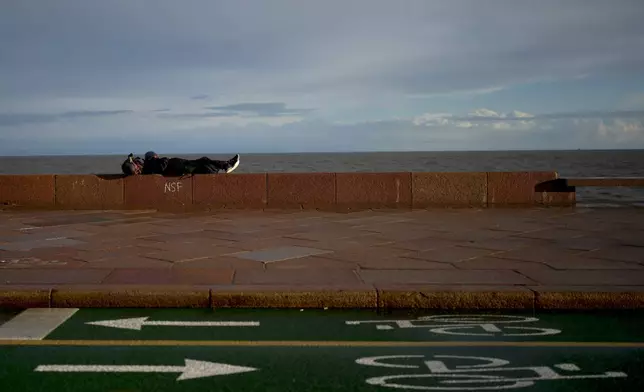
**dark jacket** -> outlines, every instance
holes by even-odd
[[[142,174],[146,175],[147,174],[159,174],[163,175],[167,169],[169,158],[153,158],[144,160]]]

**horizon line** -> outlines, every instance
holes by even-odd
[[[591,152],[644,151],[644,148],[564,148],[560,149],[555,148],[551,149],[498,149],[476,150],[454,150],[450,149],[442,150],[371,150],[367,151],[363,150],[347,151],[303,151],[299,152],[293,151],[277,152],[244,152],[238,154],[260,155],[285,155],[308,154],[366,154],[389,153],[472,153],[499,152],[576,152],[580,151]],[[52,157],[84,157],[117,156],[124,155],[126,158],[129,153],[90,153],[86,154],[78,153],[55,154],[35,154],[13,155],[4,155],[0,154],[0,158]],[[159,154],[166,156],[197,155],[211,155],[236,154],[236,152],[176,152],[172,153],[165,153]]]

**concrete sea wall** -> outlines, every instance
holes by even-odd
[[[121,175],[0,175],[0,205],[7,208],[82,210],[109,209],[154,209],[162,211],[200,211],[226,208],[247,209],[280,208],[340,210],[382,208],[477,207],[553,205],[575,205],[575,189],[562,184],[556,172],[417,172],[371,173],[339,172],[335,173],[261,173],[200,175],[181,177],[166,177],[155,175],[125,177]]]

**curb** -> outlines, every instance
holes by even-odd
[[[422,309],[445,310],[520,310],[535,309],[534,293],[527,290],[523,291],[490,291],[480,290],[470,291],[466,290],[460,291],[425,291],[394,290],[390,291],[380,291],[379,305],[380,309]]]
[[[273,288],[269,286],[252,286],[237,288],[224,288],[171,286],[167,287],[151,286],[110,287],[71,286],[55,289],[19,287],[0,288],[0,308],[31,308],[38,307],[65,308],[69,307],[84,308],[245,308],[266,309],[270,308],[345,309],[364,309],[379,310],[402,309],[465,310],[577,310],[644,309],[644,291],[596,291],[532,291],[519,287],[515,290],[490,290],[480,289],[470,290],[466,287],[461,290],[411,290],[407,289],[385,290],[345,290],[336,288],[322,289]]]
[[[556,292],[536,293],[536,303],[537,309],[552,310],[564,309],[575,310],[598,310],[621,309],[644,309],[644,292],[598,292]]]

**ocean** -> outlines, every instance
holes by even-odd
[[[241,163],[235,173],[262,172],[387,172],[410,171],[418,172],[483,171],[556,171],[563,177],[635,177],[644,176],[644,150],[578,150],[574,151],[492,151],[470,152],[397,152],[317,153],[241,154]],[[104,155],[100,156],[52,156],[0,157],[0,174],[72,174],[119,173],[121,163],[127,156]],[[578,188],[578,201],[583,204],[608,207],[631,206],[644,207],[644,188],[633,188],[611,187],[607,188]],[[179,154],[175,156],[196,158],[206,155],[214,159],[228,159],[233,155],[217,154],[199,154],[193,155]]]

